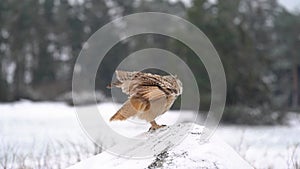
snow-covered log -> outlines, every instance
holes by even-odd
[[[144,145],[137,145],[134,147],[130,147],[130,153],[133,157],[135,152],[145,151],[145,149],[150,147],[155,153],[155,149],[160,150],[162,143],[168,147],[158,152],[153,157],[140,159],[134,159],[117,156],[107,152],[107,151],[83,161],[73,166],[69,167],[69,169],[97,169],[101,168],[110,169],[122,169],[126,168],[135,169],[152,169],[156,168],[169,169],[205,169],[251,169],[252,167],[244,160],[228,145],[215,136],[214,136],[207,142],[200,144],[200,136],[203,132],[203,127],[192,123],[182,123],[160,129],[151,133],[144,133],[136,137],[148,137]],[[188,132],[185,138],[179,144],[175,146],[169,141],[168,137],[161,137],[167,134],[177,133],[179,132]],[[191,130],[185,130],[192,128]],[[114,146],[118,148],[118,145]]]

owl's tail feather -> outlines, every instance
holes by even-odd
[[[134,109],[129,100],[127,101],[126,101],[122,107],[110,118],[110,121],[121,120],[125,120],[130,117],[135,115],[137,112],[138,111]]]
[[[123,120],[124,120],[127,118],[125,117],[119,112],[115,113],[110,119],[110,121]]]

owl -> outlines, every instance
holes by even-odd
[[[116,87],[121,88],[122,92],[128,95],[128,99],[123,105],[110,119],[110,121],[121,120],[125,120],[130,117],[137,117],[140,119],[145,120],[151,124],[150,130],[155,130],[159,128],[166,126],[164,125],[158,125],[154,119],[168,111],[178,96],[182,94],[182,83],[177,77],[172,75],[162,76],[156,74],[146,73],[135,71],[131,72],[127,71],[115,71],[116,75],[117,81],[109,85],[108,88]]]

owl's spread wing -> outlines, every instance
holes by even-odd
[[[162,78],[160,76],[156,75],[151,75],[140,72],[136,72],[120,71],[115,71],[116,75],[117,81],[112,83],[113,84],[108,85],[109,88],[113,87],[117,87],[122,89],[122,92],[130,96],[134,95],[135,94],[139,91],[144,92],[142,91],[147,92],[146,90],[148,89],[147,86],[157,86],[159,85],[158,81]]]
[[[137,80],[135,79],[134,78],[137,73],[140,73],[138,72],[119,71],[115,71],[116,75],[117,81],[112,83],[106,87],[109,87],[107,88],[117,87],[122,89],[122,92],[128,95],[132,95],[133,91],[139,84]]]
[[[165,98],[166,96],[166,94],[157,86],[138,86],[134,94],[130,97],[130,101],[132,105],[136,110],[141,111],[146,111],[150,109],[151,105],[151,101],[153,101],[161,98]]]

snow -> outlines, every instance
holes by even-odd
[[[300,125],[296,126],[233,126],[220,126],[216,133],[219,137],[223,138],[229,144],[245,159],[258,168],[274,168],[278,169],[287,168],[294,168],[288,165],[292,165],[292,159],[300,162],[300,147],[296,148],[296,147],[300,142]],[[294,158],[292,156],[292,151],[296,150]]]
[[[81,169],[105,168],[118,169],[129,168],[133,169],[150,168],[179,169],[183,168],[187,169],[202,168],[216,168],[220,169],[224,168],[237,169],[242,169],[252,168],[249,164],[242,159],[232,148],[215,136],[206,143],[200,143],[200,136],[203,130],[202,126],[197,125],[190,123],[181,123],[173,126],[165,127],[151,133],[144,133],[143,136],[147,137],[143,145],[137,145],[129,148],[124,145],[115,145],[119,148],[127,151],[122,151],[127,155],[134,156],[134,154],[141,151],[145,151],[150,148],[150,149],[158,153],[153,157],[142,159],[135,159],[123,157],[124,154],[117,156],[113,155],[107,151],[91,158],[83,161],[67,169]],[[167,138],[179,132],[188,133],[187,137],[178,145],[174,146]],[[160,151],[161,145],[166,145],[165,149],[161,150]],[[167,135],[167,131],[171,131],[169,135],[165,137],[160,137]]]
[[[34,102],[23,100],[22,101],[13,103],[0,103],[0,160],[3,153],[3,149],[9,145],[18,148],[18,153],[34,153],[33,156],[41,156],[49,147],[60,152],[63,149],[69,149],[71,144],[72,151],[67,152],[72,153],[74,149],[84,151],[80,156],[80,161],[92,156],[93,144],[88,138],[81,128],[81,126],[76,117],[75,108],[63,103],[53,102]],[[297,114],[291,114],[291,126],[238,126],[234,125],[228,126],[220,126],[214,136],[221,138],[225,141],[246,160],[256,168],[269,168],[270,166],[275,169],[288,168],[292,168],[292,157],[299,162],[300,156],[300,146],[296,147],[300,142],[299,136],[300,134],[300,125]],[[109,125],[117,132],[130,138],[135,137],[148,130],[150,125],[142,121],[135,119],[122,122],[108,122],[108,120],[120,106],[119,104],[107,103],[102,103],[97,105],[105,122]],[[186,111],[170,111],[158,118],[158,123],[176,126],[175,124],[194,120],[194,116],[192,112]],[[69,166],[76,163],[77,159],[67,159],[59,166]],[[131,160],[127,163],[137,164],[136,160]],[[82,106],[81,109],[89,109],[90,106]],[[62,160],[66,158],[57,156],[57,159]],[[154,159],[148,159],[150,165]],[[91,153],[85,152],[87,148]],[[58,142],[60,145],[52,143]],[[106,158],[112,157],[108,155]]]
[[[33,103],[29,101],[23,101],[13,104],[0,104],[0,123],[1,139],[7,139],[11,141],[18,141],[19,138],[22,138],[22,144],[28,141],[32,141],[33,137],[38,142],[48,138],[57,139],[66,137],[75,137],[78,135],[83,135],[83,133],[79,127],[76,117],[72,111],[75,109],[69,107],[62,103],[51,103],[45,102],[37,103]],[[64,130],[56,130],[60,128]]]

